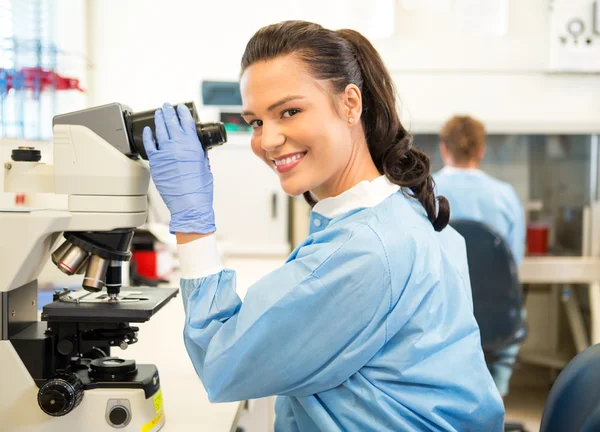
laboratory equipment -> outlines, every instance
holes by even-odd
[[[526,240],[527,238],[526,251],[528,256],[545,255],[548,253],[548,241],[549,227],[547,224],[539,223],[531,223],[527,225],[527,229]]]
[[[124,105],[115,103],[54,117],[53,165],[40,162],[39,151],[33,148],[16,149],[11,160],[4,165],[4,192],[27,193],[36,207],[16,207],[0,210],[0,319],[0,380],[3,390],[0,394],[1,429],[17,432],[42,432],[60,430],[110,431],[114,430],[156,432],[165,424],[160,378],[156,366],[117,357],[110,349],[125,349],[138,341],[138,329],[133,324],[147,321],[177,294],[177,289],[141,287],[129,288],[121,286],[121,264],[129,259],[133,230],[146,221],[147,192],[150,175],[146,164],[140,159],[142,146],[133,133],[140,116]],[[66,274],[86,274],[81,289],[58,289],[51,303],[43,307],[39,322],[37,306],[37,278],[49,258]],[[223,133],[217,140],[212,135],[206,144],[224,143],[226,137]]]

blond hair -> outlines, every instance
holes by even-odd
[[[445,144],[455,162],[461,163],[469,161],[477,157],[478,154],[485,144],[485,137],[486,133],[485,128],[482,122],[470,116],[463,116],[455,115],[445,123],[440,133],[440,138]]]

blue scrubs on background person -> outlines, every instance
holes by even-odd
[[[362,182],[340,195],[318,202],[311,215],[310,236],[291,253],[285,265],[249,287],[243,303],[236,293],[234,270],[221,270],[213,236],[179,247],[183,276],[181,285],[186,314],[184,334],[187,350],[212,402],[231,401],[280,395],[276,403],[276,431],[355,431],[502,431],[504,410],[482,355],[479,330],[472,312],[472,302],[464,241],[451,227],[436,234],[421,205],[383,177],[370,182]]]
[[[477,168],[484,154],[485,142],[485,130],[483,124],[474,118],[466,116],[455,116],[444,125],[440,134],[442,157],[447,166],[433,174],[436,187],[436,193],[445,196],[451,204],[451,219],[472,220],[485,223],[505,239],[512,252],[515,262],[518,268],[524,258],[525,242],[525,219],[524,210],[514,188],[509,184],[495,178]],[[490,370],[502,397],[509,393],[509,385],[520,344],[515,344],[495,353],[498,361],[490,364]]]
[[[495,178],[476,168],[458,168],[447,166],[432,175],[436,185],[437,193],[446,197],[451,205],[451,218],[471,220],[485,223],[506,240],[518,268],[524,258],[525,246],[525,225],[524,210],[515,190],[511,185]]]
[[[235,272],[222,266],[216,249],[213,176],[192,115],[184,104],[175,109],[168,103],[155,113],[156,140],[148,127],[142,136],[154,182],[171,215],[169,230],[176,235],[182,274],[181,289],[185,310],[184,340],[189,356],[212,401],[235,401],[276,395],[276,431],[454,431],[503,431],[504,407],[484,360],[478,325],[474,319],[465,242],[448,224],[450,211],[446,200],[432,192],[428,156],[412,146],[412,139],[399,120],[393,81],[374,47],[358,32],[346,29],[334,31],[304,21],[288,21],[260,28],[248,43],[241,64],[242,117],[252,127],[251,150],[277,175],[283,191],[290,196],[304,195],[312,210],[309,235],[290,255],[285,264],[249,287],[243,303],[236,293]],[[233,165],[229,181],[238,181],[242,192],[244,186]]]

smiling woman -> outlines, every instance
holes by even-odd
[[[290,173],[281,177],[282,188],[291,195],[303,193],[310,204],[315,205],[314,195],[318,199],[337,195],[357,183],[356,179],[371,180],[383,174],[392,182],[402,187],[407,187],[423,206],[437,231],[443,229],[449,220],[449,205],[444,197],[438,198],[439,204],[437,212],[428,155],[412,147],[412,139],[401,123],[395,106],[396,94],[392,80],[379,55],[370,42],[359,33],[352,30],[329,31],[315,24],[291,21],[280,25],[267,26],[255,34],[248,44],[242,60],[241,90],[245,117],[255,130],[252,142],[254,152],[280,173]],[[299,153],[304,155],[302,164],[298,162],[291,166],[286,162],[281,169],[275,160]]]
[[[277,395],[275,431],[502,431],[504,407],[484,361],[477,324],[474,320],[464,240],[451,228],[445,228],[450,213],[446,199],[435,199],[427,156],[413,148],[411,138],[398,119],[393,85],[377,52],[363,36],[352,30],[331,31],[313,23],[291,21],[262,28],[250,39],[243,57],[240,84],[245,120],[253,127],[252,148],[257,156],[276,171],[285,192],[292,195],[304,194],[314,203],[309,235],[291,254],[284,265],[249,287],[243,303],[236,293],[235,272],[222,267],[216,247],[214,213],[212,209],[213,177],[185,106],[178,107],[180,121],[169,104],[156,114],[158,146],[147,133],[145,140],[153,179],[168,205],[178,233],[182,296],[186,311],[184,338],[187,351],[212,401],[242,400]]]

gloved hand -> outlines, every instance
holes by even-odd
[[[210,234],[215,231],[213,203],[213,178],[207,157],[197,135],[195,122],[188,108],[184,104],[177,107],[179,120],[173,106],[164,103],[163,108],[155,111],[156,142],[149,127],[143,129],[143,141],[150,165],[151,176],[161,196],[171,213],[170,232]]]

